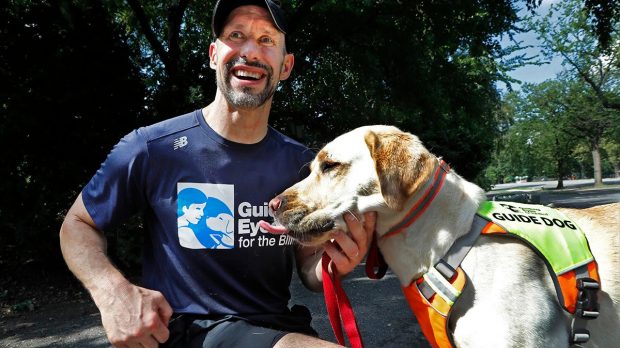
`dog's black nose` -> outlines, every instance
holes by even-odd
[[[280,207],[282,202],[281,198],[278,196],[274,198],[269,202],[269,206],[272,212],[273,213],[277,212],[277,211]]]

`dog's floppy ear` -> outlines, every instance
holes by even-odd
[[[429,178],[434,167],[431,154],[423,147],[417,138],[410,134],[396,130],[392,131],[368,132],[365,136],[365,140],[375,164],[377,174],[379,179],[382,195],[389,208],[396,210],[402,210],[407,199]]]

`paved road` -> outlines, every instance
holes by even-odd
[[[592,178],[583,180],[570,180],[564,181],[565,188],[560,190],[555,190],[557,181],[531,182],[519,184],[502,184],[496,185],[492,191],[487,194],[490,198],[494,197],[499,200],[508,200],[547,205],[552,205],[556,207],[579,208],[587,208],[592,206],[616,202],[620,202],[620,179],[604,179],[602,187],[594,187]]]

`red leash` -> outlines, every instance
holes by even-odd
[[[383,257],[383,256],[378,248],[376,231],[373,236],[366,260],[366,265],[365,269],[367,276],[371,279],[375,280],[382,279],[386,273],[388,266]]]
[[[331,260],[327,253],[323,253],[322,262],[323,287],[326,305],[331,326],[340,345],[344,345],[344,339],[342,327],[342,323],[344,323],[344,328],[352,348],[362,348],[363,344],[362,340],[352,307],[347,296],[334,269],[334,278],[331,277],[328,270],[328,266]]]

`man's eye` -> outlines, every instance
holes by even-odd
[[[259,42],[264,45],[274,45],[275,43],[275,41],[270,37],[268,37],[264,36],[259,39]]]
[[[240,40],[244,38],[243,34],[237,31],[236,31],[229,33],[229,38],[233,40]]]
[[[323,162],[321,165],[321,171],[324,173],[326,173],[335,168],[340,164],[338,162],[334,162],[328,161],[330,162]]]

